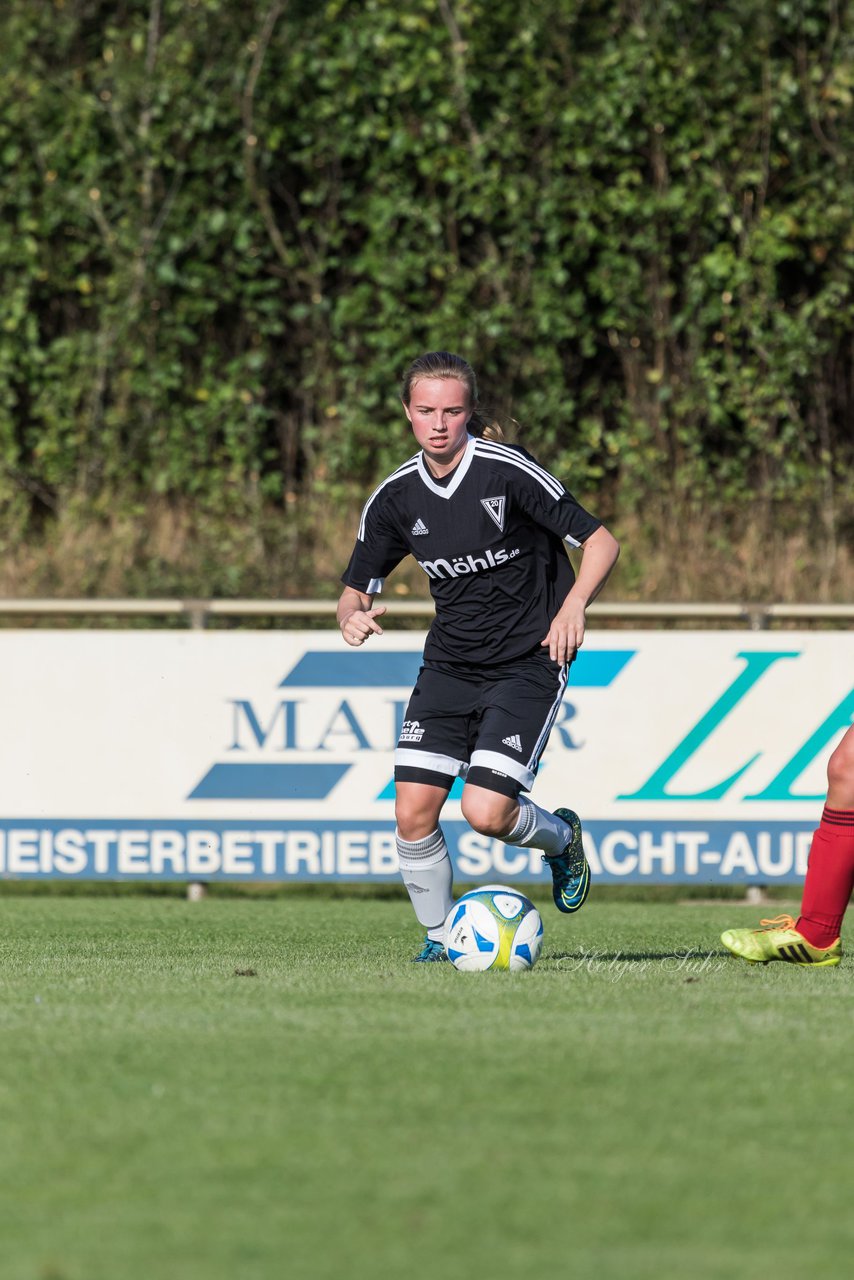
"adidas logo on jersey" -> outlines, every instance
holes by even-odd
[[[520,737],[518,734],[513,734],[502,739],[502,743],[521,753],[522,749],[522,745]]]
[[[411,533],[416,536],[422,535],[426,535],[430,532],[421,518],[418,518],[412,528]]]

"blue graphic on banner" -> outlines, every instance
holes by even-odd
[[[191,800],[324,800],[354,765],[352,760],[342,764],[309,763],[231,762],[214,764],[186,797]],[[302,655],[278,687],[292,689],[336,689],[351,690],[411,688],[416,681],[421,664],[421,653],[411,650],[376,653],[319,651],[311,650]],[[282,752],[300,749],[300,701],[283,698],[263,715],[247,699],[235,699],[232,703],[233,713],[254,748]],[[635,649],[600,649],[580,653],[571,667],[570,685],[580,688],[607,688],[635,655]],[[361,750],[371,750],[370,738],[346,697],[339,702],[325,735],[329,737],[336,721],[345,726]],[[376,798],[382,800],[393,798],[393,782],[389,781]],[[230,751],[243,750],[236,726]],[[325,750],[325,738],[312,744],[314,749]],[[457,784],[451,798],[457,798],[461,788]]]
[[[298,661],[294,667],[280,682],[280,688],[362,688],[413,687],[423,661],[418,651],[401,651],[385,651],[381,653],[357,652],[308,651]]]
[[[384,651],[379,653],[323,651],[307,651],[280,683],[280,688],[386,688],[414,686],[422,663],[422,655],[416,651]],[[612,650],[600,649],[580,652],[571,667],[570,684],[579,687],[608,687],[637,651],[630,649]]]
[[[350,766],[342,764],[286,763],[228,763],[214,765],[190,794],[188,799],[277,800],[309,799],[324,800],[348,770]]]
[[[212,822],[119,820],[20,820],[0,822],[0,878],[35,878],[127,880],[150,878],[178,881],[396,881],[398,877],[393,822]],[[604,822],[585,822],[585,847],[595,883],[759,883],[796,881],[803,877],[813,833],[813,823],[762,822],[730,823]],[[538,850],[505,845],[500,841],[475,834],[464,822],[443,822],[458,883],[495,880],[533,883],[549,880]]]

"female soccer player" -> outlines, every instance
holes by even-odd
[[[584,638],[586,605],[600,592],[619,554],[617,540],[523,449],[500,441],[479,415],[476,376],[466,360],[446,352],[432,352],[415,360],[404,377],[400,398],[420,450],[379,485],[365,505],[338,607],[338,621],[345,641],[354,647],[383,632],[378,620],[386,609],[372,604],[387,575],[409,553],[428,576],[437,614],[427,637],[422,668],[409,702],[395,754],[397,846],[401,872],[417,918],[427,932],[418,962],[444,961],[443,924],[452,903],[452,867],[438,817],[456,776],[465,776],[461,812],[475,830],[510,844],[539,848],[552,872],[554,904],[563,912],[575,912],[588,896],[589,876],[578,816],[567,808],[549,814],[527,798],[566,686],[567,670]],[[564,544],[584,548],[577,580]]]
[[[839,964],[842,953],[840,934],[842,921],[854,887],[854,729],[853,725],[846,732],[828,761],[828,791],[820,823],[811,845],[799,920],[786,915],[763,921],[759,930],[739,929],[726,930],[720,939],[731,953],[751,963],[778,961],[817,967],[832,967]]]

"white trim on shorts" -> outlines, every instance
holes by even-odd
[[[421,769],[449,776],[464,776],[470,766],[467,762],[444,755],[424,751],[397,747],[394,754],[394,766],[409,767]]]
[[[511,777],[521,785],[524,790],[529,790],[533,784],[535,775],[532,769],[519,761],[495,751],[476,749],[472,754],[469,769],[479,767],[494,770]]]
[[[565,662],[560,669],[559,682],[557,695],[540,735],[536,742],[531,756],[528,762],[528,767],[532,772],[532,777],[536,770],[539,760],[553,727],[559,711],[566,688],[568,677],[568,666]]]

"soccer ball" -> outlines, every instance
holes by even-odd
[[[464,894],[454,905],[446,918],[445,929],[445,947],[448,958],[457,969],[465,971],[507,970],[518,971],[530,969],[536,963],[542,947],[543,929],[541,917],[531,901],[515,889],[504,885],[486,885]]]

